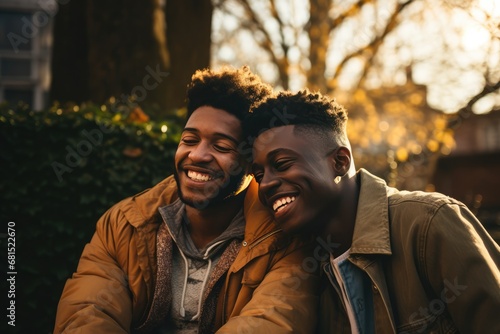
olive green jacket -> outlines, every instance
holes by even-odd
[[[362,169],[358,172],[361,183],[360,193],[352,245],[348,260],[366,272],[372,284],[374,311],[375,333],[500,333],[500,248],[465,205],[449,197],[436,193],[399,191],[386,185],[384,181]],[[319,328],[319,333],[350,333],[350,325],[338,294],[324,274],[320,305],[321,312]]]

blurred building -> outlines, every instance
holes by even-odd
[[[463,202],[470,207],[496,240],[500,243],[500,109],[483,115],[467,114],[458,116],[455,131],[456,146],[448,156],[443,156],[438,159],[433,181],[436,191],[442,192]]]
[[[55,0],[0,0],[0,102],[7,101],[12,104],[16,104],[20,100],[27,102],[34,110],[40,110],[47,106],[50,83],[50,70],[53,18],[57,11],[57,4]]]

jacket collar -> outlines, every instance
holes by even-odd
[[[249,186],[245,197],[244,206],[244,214],[246,222],[245,231],[245,237],[241,251],[233,266],[232,270],[236,271],[242,268],[247,262],[256,257],[265,254],[274,249],[279,249],[285,246],[289,239],[275,223],[267,208],[261,204],[258,195],[258,185],[253,179]],[[178,198],[176,182],[173,176],[170,176],[151,188],[123,201],[122,210],[126,218],[131,225],[137,228],[145,227],[149,224],[159,225],[163,220],[157,208],[159,208],[172,203]]]
[[[351,248],[351,254],[375,254],[392,255],[391,249],[389,225],[389,217],[387,201],[389,188],[386,185],[385,181],[375,176],[364,169],[360,169],[357,174],[360,178],[360,192],[352,243]]]
[[[135,195],[122,201],[122,211],[129,223],[136,228],[142,227],[150,223],[160,224],[161,219],[158,208],[175,201],[178,198],[176,182],[173,176],[169,176],[153,187]]]
[[[244,213],[247,223],[245,230],[245,240],[248,245],[251,245],[260,239],[264,235],[271,232],[281,232],[282,230],[276,225],[272,216],[268,210],[260,201],[258,195],[258,185],[253,179],[248,188],[244,203]]]
[[[188,229],[189,222],[185,213],[186,205],[179,198],[171,204],[158,209],[161,214],[171,236],[181,251],[190,258],[204,259],[209,258],[224,246],[226,242],[232,239],[243,239],[245,225],[245,221],[242,209],[235,215],[226,229],[216,238],[206,245],[204,249],[198,249],[194,244],[189,234]]]
[[[380,293],[382,303],[378,306],[384,316],[380,318],[380,321],[386,321],[388,326],[395,332],[395,324],[389,292],[386,282],[382,260],[380,257],[362,256],[365,255],[391,255],[390,231],[388,205],[388,197],[397,190],[386,185],[385,181],[375,176],[364,169],[358,171],[361,186],[353,238],[349,260],[367,273],[374,285]],[[373,307],[377,308],[376,301]]]
[[[230,269],[231,272],[236,272],[245,266],[248,262],[257,257],[286,246],[289,243],[290,237],[283,233],[282,229],[277,226],[273,218],[268,210],[260,201],[258,197],[258,185],[253,179],[248,188],[244,204],[244,213],[246,221],[245,234],[245,238],[242,244],[242,247],[236,259]]]

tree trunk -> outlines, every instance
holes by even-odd
[[[76,103],[80,103],[89,99],[89,82],[88,74],[89,70],[88,57],[87,31],[86,29],[87,17],[86,13],[87,1],[70,1],[66,4],[59,6],[58,12],[55,16],[54,20],[53,39],[53,45],[51,67],[52,76],[50,92],[50,101],[59,101],[63,102],[72,101]]]
[[[331,0],[310,0],[310,18],[307,30],[310,39],[309,58],[311,66],[307,73],[307,85],[310,90],[318,90],[322,92],[327,92],[327,81],[325,76],[326,64],[326,59],[330,38],[330,32],[332,28],[329,16],[329,12],[331,5]]]
[[[167,99],[166,105],[168,110],[173,110],[185,106],[185,98],[187,85],[190,81],[192,75],[196,70],[208,67],[210,63],[211,30],[213,7],[211,0],[167,0],[166,11],[167,33],[167,42],[170,58],[170,64],[166,95]]]
[[[166,73],[168,58],[164,38],[164,21],[161,10],[159,0],[145,0],[141,1],[123,0],[118,6],[116,2],[108,1],[89,0],[88,13],[88,26],[90,97],[93,102],[101,103],[113,96],[119,102],[127,103],[128,97],[132,98],[134,102],[146,108],[152,108],[159,111],[165,107]]]
[[[211,29],[213,6],[210,0],[167,0],[165,12],[160,4],[161,0],[146,0],[140,1],[124,0],[118,5],[110,1],[85,0],[72,2],[60,6],[54,27],[53,76],[51,91],[51,99],[63,102],[72,101],[78,103],[85,101],[103,103],[113,96],[118,103],[142,106],[152,117],[159,118],[168,113],[172,113],[185,105],[186,87],[195,71],[210,66]]]

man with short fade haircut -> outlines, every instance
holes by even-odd
[[[239,69],[201,70],[194,74],[187,90],[187,119],[175,156],[175,173],[150,189],[122,201],[107,211],[98,222],[94,236],[83,252],[76,273],[67,281],[57,311],[55,333],[212,333],[218,330],[222,333],[255,332],[278,333],[311,333],[316,323],[318,277],[311,275],[302,268],[308,244],[283,233],[275,224],[257,198],[257,186],[249,173],[249,163],[239,148],[243,147],[242,122],[252,104],[270,95],[273,90],[245,66]]]
[[[346,130],[347,114],[344,108],[328,97],[307,91],[295,93],[284,92],[263,102],[256,107],[244,124],[245,138],[254,138],[252,171],[259,186],[260,199],[280,226],[289,233],[314,234],[326,241],[325,254],[315,252],[315,257],[321,262],[322,274],[318,333],[500,333],[500,249],[478,220],[464,204],[442,194],[417,191],[398,191],[364,169],[356,171]],[[287,117],[276,117],[277,113]]]

